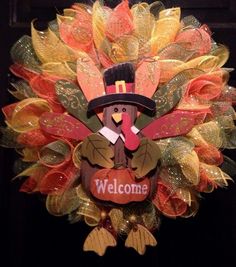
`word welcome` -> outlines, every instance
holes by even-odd
[[[147,195],[148,193],[148,188],[147,184],[141,184],[135,183],[131,184],[125,183],[127,184],[122,184],[118,183],[117,179],[114,178],[112,182],[107,179],[102,180],[96,179],[94,180],[96,187],[97,190],[96,190],[98,194],[121,194],[131,195],[129,194],[139,195],[139,194],[143,195]]]

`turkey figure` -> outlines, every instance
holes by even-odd
[[[125,196],[124,187],[128,188],[127,182],[131,186],[135,187],[132,183],[146,183],[147,189],[142,200],[144,200],[150,192],[150,181],[153,180],[143,176],[142,179],[136,179],[131,165],[132,155],[139,148],[142,135],[134,125],[138,112],[138,108],[146,109],[150,112],[155,112],[155,102],[147,97],[141,95],[135,94],[135,71],[132,63],[122,63],[104,71],[104,82],[106,86],[106,95],[91,100],[88,105],[88,112],[103,110],[103,126],[96,135],[100,139],[89,142],[85,141],[84,149],[86,155],[88,147],[91,142],[102,142],[103,139],[108,141],[108,145],[112,150],[112,158],[113,164],[112,168],[107,168],[103,169],[100,167],[106,167],[92,162],[85,156],[82,161],[81,166],[81,176],[84,189],[90,194],[91,190],[95,191],[99,190],[99,186],[98,179],[110,177],[108,169],[113,170],[114,177],[109,178],[107,182],[107,193],[111,196],[106,196],[106,200],[111,201],[118,202],[112,195],[119,194],[124,194],[124,200],[117,200],[123,202],[139,201],[140,198],[132,197],[132,189],[125,189],[128,193],[129,197]],[[108,184],[111,180],[115,180],[112,186]],[[95,192],[96,197],[100,198],[99,193]],[[114,189],[108,190],[109,186]],[[132,178],[127,180],[126,177]],[[96,181],[96,185],[92,184]],[[94,180],[97,176],[99,178]],[[121,185],[122,189],[118,186]]]

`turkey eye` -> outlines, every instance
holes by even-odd
[[[118,108],[114,108],[114,112],[118,112]]]
[[[123,107],[122,112],[126,112],[126,108],[124,108]]]

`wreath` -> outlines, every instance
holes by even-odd
[[[144,254],[147,246],[157,245],[153,232],[158,228],[161,216],[188,218],[195,215],[198,210],[201,193],[209,193],[219,187],[226,187],[232,178],[220,168],[225,164],[229,167],[235,163],[221,153],[223,148],[232,149],[236,146],[235,112],[232,106],[236,99],[236,89],[228,85],[229,69],[223,67],[229,56],[229,48],[214,41],[210,30],[205,24],[201,24],[194,16],[181,17],[181,8],[167,8],[159,1],[149,4],[143,2],[130,7],[127,0],[123,0],[119,5],[112,9],[97,0],[92,6],[76,3],[48,24],[47,30],[43,31],[35,29],[35,20],[31,25],[31,36],[24,35],[12,46],[11,55],[13,63],[9,70],[18,78],[12,85],[11,93],[18,101],[2,108],[5,117],[6,127],[2,127],[1,146],[15,148],[20,155],[22,164],[28,166],[14,178],[25,177],[19,191],[29,193],[41,193],[45,198],[46,208],[51,215],[58,216],[68,215],[69,222],[74,223],[82,220],[93,229],[85,240],[84,250],[103,255],[109,246],[114,247],[120,235],[127,235],[124,246],[133,248],[140,254]]]

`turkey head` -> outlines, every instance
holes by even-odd
[[[130,104],[115,104],[104,108],[104,118],[103,122],[105,127],[99,132],[111,140],[113,144],[114,154],[114,162],[116,167],[122,166],[124,167],[128,167],[128,160],[127,155],[129,155],[131,151],[135,150],[139,146],[140,140],[137,134],[137,129],[133,126],[137,115],[137,107]],[[110,133],[106,133],[107,130]],[[113,139],[113,135],[114,137],[114,142]]]

